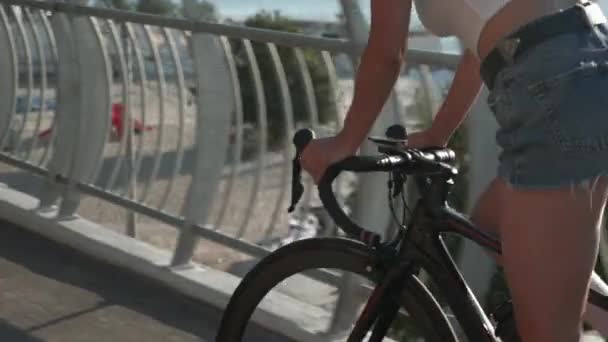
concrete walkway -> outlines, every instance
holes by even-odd
[[[13,342],[36,342],[41,341],[74,342],[172,341],[176,342],[197,341],[213,341],[221,314],[220,310],[192,300],[145,279],[108,265],[101,263],[5,222],[0,222],[0,341]],[[254,328],[255,332],[252,341],[288,341],[259,328]]]

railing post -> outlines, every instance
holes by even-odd
[[[49,162],[49,178],[41,196],[41,208],[52,206],[63,195],[58,217],[68,217],[74,214],[80,202],[80,195],[75,186],[79,182],[85,182],[90,180],[100,160],[109,123],[110,99],[109,83],[110,79],[107,54],[103,46],[101,35],[95,19],[86,17],[54,14],[52,20],[53,29],[56,35],[65,38],[58,40],[59,63],[58,74],[57,117],[53,129],[57,130],[52,156]],[[56,175],[68,176],[68,186],[59,186],[54,180]]]
[[[55,205],[61,195],[62,186],[55,181],[55,175],[67,175],[75,144],[73,140],[78,129],[76,120],[72,119],[77,115],[76,100],[80,95],[80,89],[77,76],[76,64],[77,58],[75,54],[70,19],[65,13],[53,13],[50,22],[55,37],[62,37],[57,40],[58,61],[57,72],[57,89],[56,114],[52,129],[61,133],[55,134],[55,138],[52,142],[52,153],[47,167],[49,172],[47,180],[41,191],[40,197],[40,208],[45,209]]]
[[[81,88],[80,95],[75,106],[77,118],[71,118],[79,124],[74,140],[76,144],[73,151],[74,155],[69,169],[68,184],[65,188],[59,213],[60,217],[70,216],[75,213],[80,203],[81,195],[74,185],[79,183],[90,182],[102,158],[106,135],[110,124],[110,86],[111,82],[109,61],[98,24],[96,19],[83,16],[79,16],[72,19],[74,47],[78,63],[78,83]]]
[[[230,67],[228,62],[229,46],[223,43],[222,39],[211,34],[197,33],[190,38],[197,88],[196,96],[197,112],[197,132],[195,150],[195,163],[192,179],[183,209],[183,213],[186,223],[179,234],[178,241],[172,260],[172,266],[179,266],[189,263],[195,249],[198,239],[193,227],[198,224],[203,224],[207,218],[217,190],[226,158],[226,153],[229,141],[230,126],[235,109],[235,92],[230,76]]]
[[[360,175],[354,202],[353,214],[354,220],[363,226],[380,234],[385,234],[390,222],[390,214],[386,200],[386,175],[369,173],[371,174]],[[362,301],[358,298],[360,278],[351,274],[345,274],[342,279],[338,301],[330,329],[331,334],[340,334],[350,328],[357,314]],[[363,46],[367,44],[368,34],[368,25],[357,2],[353,0],[340,0],[346,22],[347,30],[353,43],[357,46]],[[396,96],[392,94],[383,109],[380,115],[371,130],[371,135],[383,135],[386,128],[391,124],[402,121],[399,111],[401,106]],[[374,146],[366,141],[361,147],[361,154],[372,154],[376,153]],[[351,56],[354,66],[358,65],[359,56]]]
[[[129,183],[125,185],[127,189],[126,193],[129,199],[135,201],[137,198],[137,175],[135,163],[133,115],[133,111],[129,98],[130,94],[126,93],[124,97],[128,100],[123,103],[125,109],[124,115],[128,115],[127,119],[126,146],[126,172]],[[132,64],[132,51],[131,40],[129,36],[129,28],[126,22],[121,25],[122,35],[122,40],[124,45],[125,57],[127,66],[126,71],[126,79],[129,84],[132,80],[133,75]],[[131,237],[137,238],[137,215],[133,210],[127,209],[126,227],[126,234]],[[127,91],[131,87],[126,87]]]

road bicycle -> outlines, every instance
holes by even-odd
[[[234,342],[246,340],[244,333],[254,311],[266,294],[286,279],[296,274],[315,269],[335,270],[358,274],[366,279],[369,295],[352,327],[347,341],[381,341],[391,333],[391,326],[405,316],[416,331],[414,341],[450,342],[465,339],[476,342],[519,341],[509,300],[505,300],[492,314],[487,315],[452,259],[444,239],[445,233],[456,234],[473,241],[489,252],[500,254],[501,248],[498,240],[477,227],[464,215],[449,206],[447,199],[457,174],[454,151],[446,148],[409,149],[405,144],[406,132],[402,126],[395,125],[388,129],[386,138],[370,138],[377,146],[379,154],[372,156],[352,156],[329,167],[318,184],[319,196],[327,211],[339,228],[347,234],[349,238],[327,237],[301,240],[282,247],[265,257],[244,277],[232,296],[222,318],[217,338],[217,342]],[[404,224],[400,223],[396,235],[383,242],[379,235],[358,225],[342,210],[332,189],[332,183],[342,171],[361,172],[384,172],[388,174],[387,191],[390,200],[399,197],[405,202],[404,191],[407,177],[412,176],[419,197]],[[302,195],[299,155],[315,134],[310,130],[300,130],[293,136],[297,154],[293,163],[292,202],[291,211]],[[608,297],[591,289],[588,297],[590,302],[606,310],[608,306]],[[423,273],[432,282],[433,292],[420,278]],[[448,314],[453,315],[453,320],[448,319]],[[390,208],[396,218],[394,207]],[[456,322],[460,333],[456,333]]]

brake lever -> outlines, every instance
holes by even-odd
[[[289,213],[293,212],[304,191],[304,187],[301,180],[301,171],[300,158],[301,154],[310,141],[311,141],[316,137],[313,131],[309,129],[300,129],[294,134],[293,143],[296,149],[296,153],[292,162],[292,179],[291,202],[290,206],[288,209]]]
[[[390,141],[395,142],[394,147],[397,151],[399,149],[395,147],[405,147],[407,144],[407,140],[408,136],[406,128],[402,125],[396,124],[387,128],[385,132],[386,137]],[[392,193],[393,199],[400,195],[403,191],[404,184],[406,180],[406,178],[402,173],[398,172],[393,172],[392,179],[393,177],[393,189]]]

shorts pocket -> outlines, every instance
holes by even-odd
[[[545,113],[546,126],[551,133],[552,138],[563,152],[592,152],[608,150],[608,58],[593,59],[581,60],[577,63],[569,63],[558,70],[554,70],[540,80],[531,82],[527,85],[527,89]]]
[[[542,95],[542,93],[548,90],[553,90],[557,89],[561,86],[564,86],[568,83],[587,76],[591,76],[601,71],[604,67],[594,60],[583,60],[576,63],[578,64],[566,66],[565,71],[563,67],[555,73],[553,73],[546,77],[535,81],[528,85],[528,89],[532,91],[536,94],[538,93]],[[600,63],[608,63],[608,60],[604,61]]]

